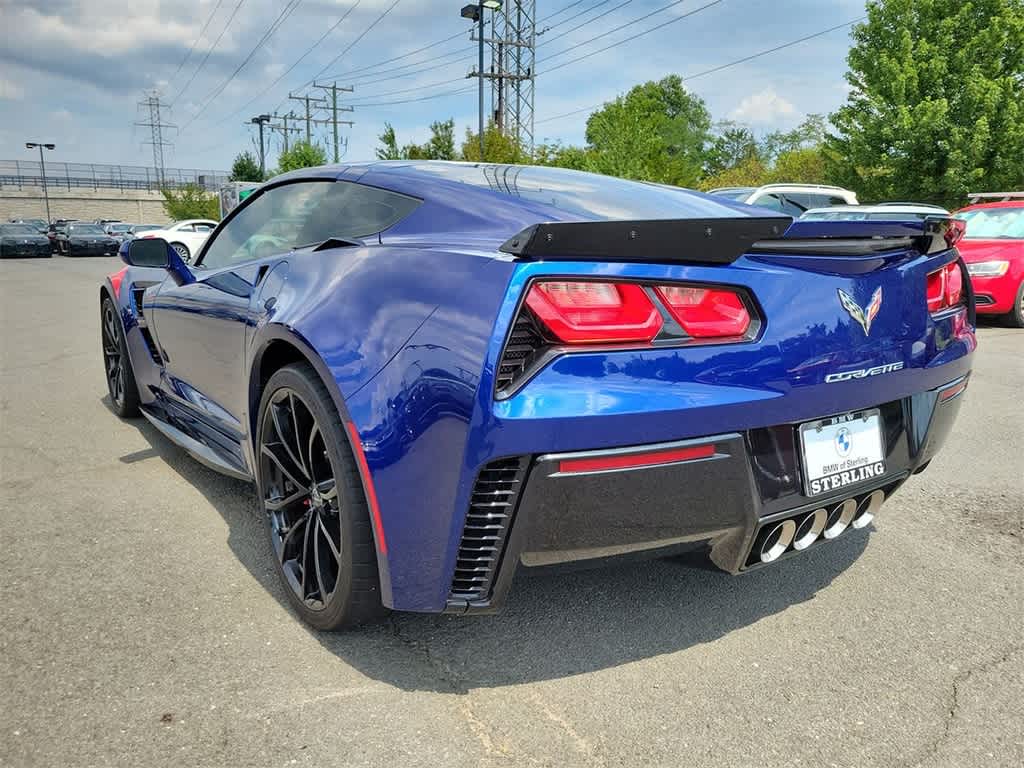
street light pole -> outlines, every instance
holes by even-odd
[[[484,113],[484,10],[489,9],[493,11],[500,9],[502,5],[501,0],[478,0],[477,4],[470,4],[463,7],[460,13],[462,17],[478,23],[478,66],[477,75],[479,82],[478,96],[479,128],[479,142],[480,162],[484,161],[485,145],[484,132],[485,128]]]
[[[251,119],[250,123],[258,124],[259,132],[259,151],[260,165],[261,183],[265,178],[265,157],[264,134],[264,124],[271,120],[271,115],[267,114],[262,114]]]
[[[26,142],[25,146],[29,149],[38,148],[39,152],[40,160],[42,181],[46,211],[46,220],[48,225],[51,221],[51,217],[48,196],[48,189],[45,171],[45,164],[43,152],[44,148],[51,151],[55,149],[55,144],[51,143],[33,142]]]
[[[480,119],[480,162],[483,163],[483,0],[481,0],[477,9],[480,25],[477,35],[480,39],[480,55],[477,67],[478,78],[480,87],[479,93]]]

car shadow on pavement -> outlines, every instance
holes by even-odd
[[[709,642],[812,598],[855,562],[866,546],[871,526],[778,564],[736,577],[709,567],[701,553],[661,559],[612,564],[592,569],[571,568],[519,569],[504,608],[496,614],[473,616],[394,614],[379,624],[341,633],[310,632],[330,653],[368,677],[406,690],[464,693],[475,688],[499,687],[572,676],[684,650]],[[152,448],[152,457],[158,457],[207,498],[228,525],[228,546],[251,575],[298,621],[278,580],[252,485],[222,476],[195,461],[142,419],[134,423]],[[121,458],[128,463],[150,457],[149,449]]]

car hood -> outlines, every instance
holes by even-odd
[[[972,263],[995,260],[1024,260],[1024,240],[1003,240],[993,239],[989,240],[979,239],[972,240],[964,239],[958,243],[957,247],[965,262]]]
[[[38,235],[0,235],[0,240],[7,242],[14,242],[23,243],[25,242],[37,244],[49,244],[49,240],[46,236]]]

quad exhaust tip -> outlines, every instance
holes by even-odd
[[[836,538],[845,531],[852,521],[857,511],[857,502],[853,499],[848,499],[835,506],[828,514],[825,527],[823,531],[824,538],[830,540]]]
[[[874,520],[886,497],[884,491],[879,488],[861,499],[849,498],[829,507],[824,507],[767,525],[762,528],[757,539],[760,543],[748,554],[747,567],[758,562],[766,564],[776,561],[789,550],[802,551],[810,547],[821,538],[832,541],[849,528],[862,529]]]
[[[852,526],[856,529],[860,529],[872,522],[880,508],[885,497],[884,492],[880,490],[876,490],[863,499],[857,508],[857,513],[852,522]]]
[[[825,528],[828,515],[827,510],[821,508],[806,515],[797,526],[794,540],[792,545],[794,549],[800,551],[806,549],[817,540]]]
[[[769,532],[762,544],[760,555],[761,563],[770,563],[777,559],[786,551],[793,540],[797,529],[796,523],[791,519],[776,524]]]

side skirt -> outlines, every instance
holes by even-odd
[[[141,412],[151,424],[170,440],[184,449],[195,459],[207,467],[230,477],[251,482],[253,478],[247,471],[207,445],[202,443],[158,417],[150,407],[142,406]]]

